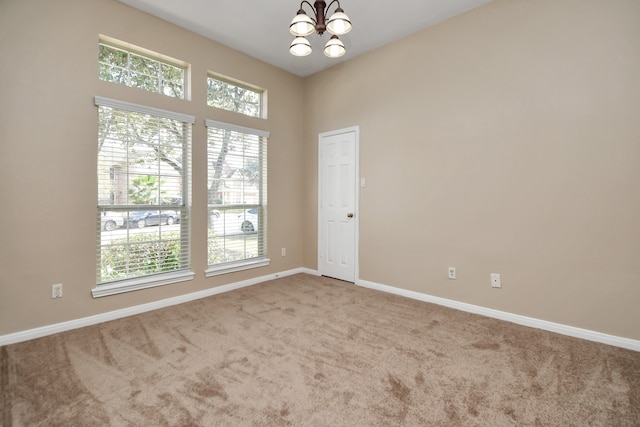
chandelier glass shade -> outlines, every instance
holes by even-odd
[[[294,18],[290,26],[290,33],[296,36],[301,37],[305,37],[315,32],[315,25],[312,19],[301,9],[298,13]]]
[[[333,35],[325,46],[323,51],[326,56],[333,58],[341,57],[346,53],[346,49],[342,41],[339,40],[338,36],[348,33],[352,27],[350,20],[341,7],[338,0],[332,0],[328,7],[325,1],[319,0],[312,5],[306,0],[300,4],[298,12],[291,22],[289,29],[290,33],[296,37],[290,47],[290,53],[295,56],[308,56],[312,51],[311,45],[305,37],[315,32],[321,35],[326,31]],[[335,3],[337,3],[337,7],[327,21],[326,16],[330,8]],[[309,6],[313,12],[313,17],[308,16],[304,8],[305,4]]]
[[[296,37],[292,43],[290,47],[290,52],[295,56],[305,56],[309,55],[312,51],[311,45],[307,39],[303,37]]]
[[[338,8],[335,13],[331,16],[327,22],[327,31],[332,34],[337,36],[342,35],[348,33],[351,29],[351,23],[348,17],[342,10],[343,9]]]
[[[343,42],[339,40],[338,36],[333,35],[327,43],[324,48],[324,54],[331,58],[335,58],[343,56],[346,52]]]

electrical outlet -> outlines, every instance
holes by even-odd
[[[63,294],[62,284],[53,284],[52,287],[52,291],[51,298],[53,299],[62,298]]]
[[[456,271],[455,267],[448,267],[448,279],[456,280]]]
[[[491,286],[495,288],[501,288],[501,278],[500,274],[496,273],[491,273]]]
[[[281,256],[284,257],[286,256],[286,248],[281,248]]]

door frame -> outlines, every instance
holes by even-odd
[[[317,163],[318,167],[317,176],[318,181],[317,208],[318,223],[317,224],[317,263],[318,273],[322,275],[320,258],[321,254],[323,238],[321,231],[322,229],[322,211],[321,207],[322,189],[322,169],[321,165],[322,157],[322,138],[347,133],[354,132],[355,136],[355,151],[354,192],[354,228],[354,284],[359,282],[359,223],[360,211],[359,207],[360,193],[360,153],[359,149],[360,143],[360,129],[357,125],[355,126],[324,132],[318,134],[318,159]]]

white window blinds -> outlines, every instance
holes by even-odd
[[[230,271],[264,265],[268,264],[267,253],[267,144],[268,132],[214,121],[206,120],[208,131],[207,145],[208,177],[208,265],[207,275],[219,274]]]
[[[169,274],[177,281],[175,272],[188,271],[190,258],[189,205],[191,178],[191,128],[196,118],[191,116],[100,97],[95,97],[99,118],[97,171],[98,185],[97,224],[97,276],[98,290],[102,284],[129,290],[131,279],[135,279],[136,288],[148,287],[150,283],[164,280],[162,276]]]

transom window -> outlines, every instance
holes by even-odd
[[[99,46],[99,78],[105,81],[112,82],[184,100],[186,96],[186,72],[187,66],[179,61],[139,48],[123,43],[101,39]]]
[[[264,118],[265,114],[264,101],[264,90],[247,84],[234,81],[228,78],[217,75],[210,74],[207,80],[208,86],[208,90],[207,101],[208,105],[214,107],[243,114],[253,117],[260,117]]]
[[[270,261],[266,258],[267,250],[267,176],[266,172],[268,132],[233,125],[210,120],[206,120],[208,131],[208,225],[208,276],[243,269],[267,265]]]
[[[188,205],[190,190],[191,129],[194,117],[100,97],[95,97],[99,118],[97,176],[98,182],[97,235],[97,287],[95,295],[106,289],[113,293],[193,278],[189,271],[189,231],[190,223]]]

